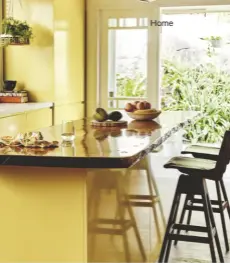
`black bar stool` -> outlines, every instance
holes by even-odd
[[[211,254],[212,262],[216,262],[216,258],[214,246],[214,240],[215,238],[216,247],[218,251],[220,262],[224,262],[223,256],[220,244],[213,214],[207,189],[205,179],[201,177],[196,177],[185,175],[181,175],[178,182],[172,205],[164,239],[161,250],[158,263],[164,263],[168,262],[171,246],[172,240],[178,240],[188,242],[204,243],[209,244]],[[203,203],[206,226],[188,225],[180,223],[176,223],[176,220],[181,197],[182,193],[187,195],[192,194],[200,195]],[[205,237],[193,235],[183,235],[178,232],[178,230],[183,230],[195,232],[200,232],[207,233],[208,237]],[[178,233],[175,233],[176,229]]]
[[[175,157],[170,160],[165,166],[165,168],[172,168],[177,169],[183,173],[188,175],[190,179],[185,180],[191,180],[191,185],[187,184],[190,189],[186,194],[185,205],[183,206],[190,209],[188,210],[196,210],[197,207],[194,206],[192,202],[188,203],[188,199],[189,200],[193,199],[196,194],[197,186],[192,184],[193,180],[202,179],[207,179],[215,181],[218,186],[222,178],[230,159],[230,131],[226,131],[224,137],[217,160],[216,162],[212,160],[202,159],[198,158],[182,157]],[[226,229],[225,220],[223,216],[223,210],[228,204],[224,204],[219,193],[220,191],[216,193],[218,198],[217,202],[221,216],[224,234],[225,239],[226,249],[228,249],[228,244],[227,233]],[[175,234],[174,239],[176,242],[180,240],[187,241],[180,238],[180,230],[190,230],[195,231],[190,224],[190,220],[189,218],[186,227],[177,227],[177,234]],[[207,204],[205,204],[203,193],[199,199],[199,203],[202,204],[202,209],[198,210],[207,214]],[[213,217],[213,211],[211,203],[208,215],[209,214],[211,224],[215,229],[215,223]],[[184,217],[185,209],[183,209],[182,213],[180,218],[179,225],[182,225]],[[222,253],[218,247],[218,237],[216,232],[215,237],[220,258]],[[212,260],[216,259],[212,250],[212,245],[210,245]],[[173,221],[171,221],[175,215],[170,215],[169,225],[171,226]],[[178,186],[180,190],[182,186],[186,188],[186,187],[184,183]],[[169,233],[167,228],[165,237],[167,241],[167,236]],[[163,260],[162,251],[160,259]],[[175,214],[173,207],[171,212]],[[207,189],[205,195],[208,196]],[[165,250],[164,243],[162,249]],[[206,224],[208,224],[207,219],[206,217]],[[196,238],[196,241],[191,242],[199,242]],[[166,252],[166,259],[168,257]],[[186,189],[184,190],[186,193]]]
[[[230,207],[228,198],[226,190],[223,179],[221,178],[220,180],[216,180],[215,183],[218,200],[214,200],[211,200],[212,207],[214,213],[219,213],[221,218],[226,249],[227,253],[229,250],[229,245],[226,228],[224,216],[224,210],[227,209],[229,220],[230,218]],[[195,158],[199,158],[213,160],[217,161],[219,156],[220,148],[216,147],[205,146],[199,145],[190,145],[192,146],[188,146],[185,150],[180,153],[185,154],[190,154],[194,156]],[[185,201],[181,216],[181,219],[183,222],[186,211],[186,210],[190,211],[188,212],[187,223],[189,224],[191,220],[192,212],[193,211],[199,211],[203,208],[199,206],[196,204],[200,204],[200,200],[196,198],[193,196],[190,197],[188,196]],[[221,202],[217,201],[221,199]],[[223,197],[223,202],[222,199],[222,195]],[[205,179],[209,179],[208,177]],[[175,244],[177,243],[175,240]]]

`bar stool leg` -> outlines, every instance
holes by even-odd
[[[179,206],[181,197],[181,194],[179,194],[177,199],[176,202],[175,210],[172,220],[172,224],[176,222],[176,218],[178,213]],[[170,252],[171,248],[172,240],[170,240],[169,239],[168,244],[166,251],[165,258],[165,262],[168,262]]]
[[[164,259],[166,250],[168,255],[169,253],[168,249],[169,250],[171,246],[168,248],[169,243],[167,234],[169,233],[171,227],[174,222],[176,215],[175,213],[177,209],[178,203],[179,198],[180,200],[180,194],[178,192],[178,185],[176,189],[172,205],[169,218],[168,221],[165,233],[166,233],[164,237],[162,246],[159,258],[158,263],[166,263],[168,262]]]
[[[222,263],[224,263],[224,260],[222,252],[220,243],[218,235],[216,226],[214,217],[214,213],[212,211],[211,201],[210,200],[208,192],[207,195],[207,199],[208,203],[209,211],[211,211],[210,216],[211,222],[216,231],[215,237],[216,247],[217,245],[217,250],[219,255],[220,261]]]
[[[179,222],[179,224],[182,224],[183,223],[186,211],[186,208],[185,210],[188,200],[189,200],[189,196],[187,194],[186,196],[183,207],[181,215]],[[174,246],[176,246],[178,242],[178,240],[175,240],[174,242]],[[177,230],[177,234],[179,235],[180,234],[180,230]]]
[[[225,187],[223,180],[222,178],[220,181],[220,184],[222,191],[224,199],[224,201],[228,202],[228,203],[227,209],[228,213],[230,219],[230,206],[228,198]]]
[[[207,191],[204,190],[202,194],[203,205],[205,218],[207,228],[208,232],[209,243],[211,256],[212,260],[213,263],[217,263],[216,258],[214,246],[213,238],[212,225],[214,228],[215,222],[209,222],[211,221],[211,217],[213,214],[212,215],[212,210],[210,210],[209,202],[210,202],[207,192]],[[203,182],[203,186],[206,186],[205,183],[204,179]],[[216,227],[215,230],[216,232]],[[212,224],[214,223],[214,225]],[[217,236],[217,233],[216,234]]]
[[[188,212],[187,225],[190,225],[191,221],[192,214],[192,210],[189,210]],[[192,202],[193,196],[190,196],[190,198],[191,206],[193,203]]]
[[[216,183],[217,197],[219,205],[219,209],[220,213],[222,226],[223,230],[224,240],[225,242],[226,252],[230,251],[229,250],[229,246],[227,232],[226,225],[225,221],[224,212],[222,208],[222,200],[220,188],[219,181],[214,182]]]

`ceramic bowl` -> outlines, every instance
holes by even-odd
[[[135,112],[127,112],[127,115],[131,118],[135,120],[142,121],[152,120],[158,117],[161,113],[161,111],[156,111],[156,112],[148,114],[135,114]]]

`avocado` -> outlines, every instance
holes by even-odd
[[[119,121],[122,117],[122,116],[121,112],[117,111],[114,111],[110,113],[108,117],[108,119],[112,120],[113,121]]]
[[[101,108],[97,108],[96,111],[96,113],[100,114],[102,117],[108,119],[108,114],[105,109]]]
[[[107,120],[107,116],[103,115],[98,114],[100,113],[96,113],[93,115],[93,119],[99,122],[102,122]]]

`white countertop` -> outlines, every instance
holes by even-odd
[[[7,116],[19,114],[25,112],[47,108],[53,107],[53,103],[51,102],[30,102],[28,103],[0,103],[0,118],[6,117]]]

